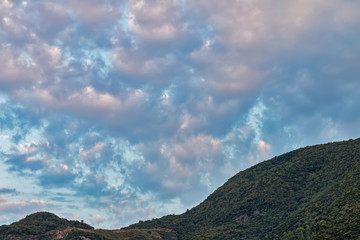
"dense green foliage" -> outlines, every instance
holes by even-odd
[[[165,229],[142,229],[120,230],[105,230],[99,229],[94,231],[97,235],[101,236],[108,240],[123,240],[127,239],[136,240],[158,240],[162,239],[169,240],[177,240],[176,233],[173,231]]]
[[[39,239],[50,239],[55,230],[64,230],[69,227],[73,228],[90,229],[94,229],[90,225],[76,221],[69,221],[65,219],[59,217],[51,213],[45,212],[37,212],[39,213],[32,214],[21,220],[10,225],[5,225],[0,227],[0,239],[12,239],[10,238],[19,239],[32,239],[30,238]]]
[[[82,240],[85,238],[93,240],[109,240],[109,239],[102,236],[98,234],[96,234],[92,232],[87,232],[80,230],[72,230],[62,239],[65,240]]]
[[[44,212],[37,212],[39,213],[32,214],[21,220],[10,225],[5,225],[0,227],[0,240],[47,240],[52,239],[75,240],[82,240],[86,239],[97,240],[124,240],[128,239],[137,240],[153,240],[157,239],[176,240],[176,233],[173,231],[165,229],[148,229],[144,230],[140,229],[126,230],[108,230],[96,229],[84,223],[76,221],[70,221],[58,217],[52,213]]]
[[[183,214],[179,215],[171,215],[150,221],[140,222],[127,228],[165,228],[172,229],[176,232],[179,239],[360,239],[360,139],[342,142],[332,143],[303,148],[296,150],[261,163],[237,174],[207,198],[204,202]]]

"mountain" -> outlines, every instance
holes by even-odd
[[[94,229],[94,228],[87,224],[77,221],[69,221],[65,219],[59,217],[54,214],[46,212],[39,212],[27,216],[23,219],[10,225],[4,225],[0,227],[0,239],[50,239],[58,234],[62,231],[68,228],[77,228],[89,230]]]
[[[77,221],[70,221],[59,217],[54,214],[46,212],[39,212],[30,215],[23,219],[10,225],[6,225],[0,226],[0,240],[47,240],[52,239],[75,240],[114,240],[137,239],[141,240],[152,239],[177,239],[175,232],[165,229],[144,229],[124,230],[113,230],[95,229],[91,226],[85,223]]]
[[[139,229],[129,230],[111,230],[95,229],[91,226],[85,223],[77,221],[70,221],[59,217],[51,213],[45,212],[39,212],[27,216],[23,219],[10,225],[6,225],[0,226],[0,240],[48,240],[52,239],[75,240],[117,240],[136,239],[141,240],[154,239],[177,239],[176,235],[173,231],[165,229],[149,229],[143,230]]]
[[[140,222],[126,228],[130,229],[163,228],[175,230],[179,239],[319,239],[355,239],[360,240],[360,139],[301,148],[263,162],[235,175],[200,204],[192,209],[180,215],[171,215],[150,221]]]
[[[0,239],[8,240],[55,239],[74,240],[159,239],[222,239],[267,239],[351,239],[360,240],[360,139],[301,148],[265,161],[235,175],[200,204],[180,215],[171,215],[149,221],[143,221],[120,230],[96,230],[84,223],[60,218],[53,214],[42,212],[30,215],[18,222],[0,227]]]

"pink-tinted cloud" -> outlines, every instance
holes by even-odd
[[[160,0],[145,1],[141,0],[130,0],[129,3],[129,8],[130,10],[127,15],[127,21],[130,30],[138,36],[147,40],[156,41],[168,41],[173,40],[182,35],[185,30],[185,25],[181,22],[180,17],[180,7],[175,0],[166,1]]]
[[[21,213],[26,211],[26,212],[43,209],[44,208],[48,208],[54,206],[53,203],[47,202],[43,200],[37,200],[33,199],[28,201],[10,201],[4,198],[0,198],[0,212],[3,214],[8,213]]]
[[[111,23],[113,23],[120,18],[121,14],[121,1],[113,1],[87,0],[82,1],[71,1],[69,2],[76,17],[80,19],[80,21],[89,26],[103,27]]]
[[[28,57],[27,55],[16,49],[12,48],[10,44],[9,45],[3,44],[0,48],[0,60],[2,63],[0,67],[0,83],[3,88],[8,88],[12,90],[19,89],[19,88],[32,86],[34,84],[38,81],[40,77],[39,70],[36,65],[33,59]]]
[[[98,214],[95,214],[94,216],[89,219],[89,221],[93,224],[98,224],[102,222],[104,222],[105,218],[102,216]]]
[[[291,47],[310,32],[320,27],[331,27],[335,23],[348,24],[359,20],[354,11],[359,6],[352,2],[346,2],[334,0],[330,1],[317,0],[313,1],[279,1],[275,3],[261,0],[253,1],[237,1],[229,3],[214,1],[198,1],[187,1],[188,10],[208,18],[219,33],[223,41],[237,48],[245,48],[253,47],[262,49],[267,46],[279,48]]]
[[[121,73],[129,74],[131,76],[143,76],[147,77],[147,81],[150,83],[152,81],[155,83],[160,81],[160,79],[154,78],[148,78],[154,76],[158,76],[164,73],[168,69],[172,67],[173,63],[172,59],[168,59],[159,57],[155,58],[148,58],[143,54],[139,51],[133,51],[121,48],[115,48],[112,53],[112,60],[113,64],[117,70]]]

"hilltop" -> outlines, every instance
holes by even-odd
[[[141,240],[152,239],[177,239],[175,234],[173,231],[165,229],[127,230],[111,230],[95,229],[91,226],[85,223],[77,221],[70,221],[59,217],[54,214],[47,212],[39,212],[27,216],[23,219],[10,225],[6,225],[0,226],[0,240],[47,240],[52,239],[75,240],[113,240],[137,239]]]
[[[75,229],[77,228],[86,230],[90,230],[95,229],[88,224],[77,221],[70,221],[59,217],[54,214],[46,212],[39,212],[27,216],[23,219],[10,225],[4,225],[0,227],[0,239],[52,239],[62,235],[60,234],[66,229],[71,228]]]

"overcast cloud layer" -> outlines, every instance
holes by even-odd
[[[82,219],[96,227],[117,228],[143,220],[181,212],[196,205],[234,174],[270,157],[307,145],[360,137],[360,30],[360,2],[349,0],[249,0],[230,1],[208,0],[92,0],[36,1],[0,0],[0,224],[9,223],[35,211],[46,210],[71,219]]]

